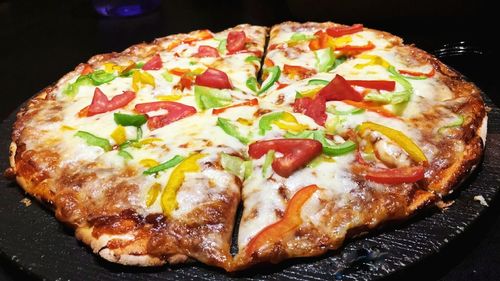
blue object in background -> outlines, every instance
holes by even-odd
[[[122,17],[135,16],[147,13],[159,7],[161,0],[93,0],[93,5],[96,11],[101,15],[109,17]]]

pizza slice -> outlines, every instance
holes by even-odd
[[[256,122],[261,126],[261,134],[249,145],[248,154],[253,163],[253,173],[244,181],[242,195],[244,210],[238,234],[239,252],[235,259],[235,271],[263,261],[276,262],[293,257],[315,256],[340,247],[345,239],[395,220],[407,219],[419,209],[437,202],[464,178],[456,174],[471,170],[481,155],[484,138],[485,115],[482,101],[475,87],[461,79],[431,56],[415,48],[402,45],[400,39],[382,32],[367,30],[358,25],[349,27],[328,23],[284,23],[273,28],[264,67],[278,69],[283,75],[261,96],[260,105],[262,114]],[[324,47],[333,53],[334,61],[344,56],[343,62],[325,71],[318,71],[318,54],[313,54],[316,40],[328,42]],[[296,69],[314,69],[287,76],[284,69],[292,64]],[[291,37],[301,38],[298,43],[290,44]],[[337,40],[348,43],[336,45]]]
[[[18,180],[27,192],[50,204],[54,209],[58,219],[74,227],[76,236],[104,258],[118,263],[142,266],[184,262],[190,258],[221,267],[227,267],[231,259],[229,251],[235,213],[240,200],[240,181],[238,177],[224,170],[220,163],[220,155],[238,155],[246,145],[226,133],[228,125],[211,111],[222,111],[238,104],[255,102],[252,90],[246,87],[246,81],[257,76],[265,41],[266,27],[241,25],[219,33],[204,30],[161,38],[152,43],[133,46],[123,52],[95,56],[65,76],[54,86],[46,89],[30,102],[15,124],[11,163]]]

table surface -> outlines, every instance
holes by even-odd
[[[25,100],[95,54],[122,50],[133,44],[172,34],[207,28],[218,31],[244,22],[269,26],[284,21],[332,21],[349,24],[360,22],[369,27],[384,30],[403,37],[406,43],[411,43],[430,52],[440,49],[443,45],[459,43],[481,53],[443,57],[443,61],[455,68],[477,84],[499,106],[500,102],[497,84],[490,67],[498,65],[492,52],[495,46],[487,35],[491,30],[493,17],[489,16],[488,7],[484,1],[423,0],[419,1],[368,1],[363,4],[347,0],[330,1],[326,0],[306,1],[295,0],[281,1],[248,0],[240,1],[200,1],[184,0],[164,1],[158,10],[150,14],[132,18],[100,18],[92,9],[90,2],[85,0],[63,1],[10,1],[0,0],[0,63],[0,80],[2,101],[0,105],[0,120],[4,119]],[[458,238],[445,247],[440,253],[388,278],[390,280],[500,280],[500,201],[497,197],[483,215]],[[29,280],[29,276],[13,267],[9,260],[0,256],[0,280]]]

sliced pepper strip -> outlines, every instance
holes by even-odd
[[[110,135],[117,145],[121,145],[123,143],[127,140],[126,136],[126,132],[124,127],[120,125],[118,125],[116,129]]]
[[[177,193],[179,189],[183,183],[185,178],[185,174],[191,172],[196,172],[200,171],[200,167],[197,161],[206,156],[205,154],[195,153],[182,161],[172,172],[166,185],[162,193],[161,198],[161,203],[164,214],[168,217],[170,217],[173,211],[178,208],[178,203],[176,199]]]
[[[245,250],[246,254],[249,256],[262,249],[263,246],[268,245],[272,245],[280,241],[301,225],[302,223],[301,213],[302,207],[312,196],[319,188],[315,185],[310,185],[299,189],[288,202],[286,209],[282,218],[276,222],[267,226],[251,239]]]
[[[279,67],[277,66],[272,66],[274,67],[267,68],[266,71],[270,74],[268,78],[264,81],[262,87],[257,93],[258,95],[261,94],[269,89],[279,78],[281,74],[281,71]]]
[[[348,100],[343,100],[342,102],[352,106],[368,110],[369,111],[375,112],[381,115],[386,117],[397,118],[398,116],[381,106],[371,102],[359,102]]]
[[[355,24],[351,26],[344,26],[328,28],[326,29],[327,34],[333,37],[338,37],[346,35],[353,34],[358,32],[363,31],[363,25],[361,24]]]
[[[223,107],[228,105],[232,102],[232,98],[230,93],[222,91],[218,89],[202,86],[196,85],[194,88],[196,105],[202,110],[219,107]]]
[[[101,147],[104,151],[108,151],[112,150],[112,147],[109,141],[110,140],[108,140],[104,138],[98,137],[88,132],[84,131],[79,131],[74,135],[81,138],[90,146],[96,146]]]
[[[376,123],[370,122],[363,122],[359,127],[359,131],[362,135],[367,129],[376,131],[384,135],[397,144],[415,161],[420,164],[427,165],[428,161],[425,155],[422,151],[410,138],[400,131]]]
[[[217,126],[218,126],[227,134],[237,139],[244,144],[248,144],[250,142],[249,138],[242,135],[238,129],[238,127],[230,122],[228,119],[219,117],[217,120]]]
[[[245,161],[243,160],[239,157],[230,155],[225,153],[221,153],[220,155],[221,159],[220,158],[221,165],[225,170],[243,179],[248,178],[251,172],[251,161]],[[250,168],[248,164],[245,163],[250,163]]]
[[[150,188],[147,194],[146,199],[146,206],[149,207],[155,202],[158,196],[161,189],[161,185],[158,183],[154,183]]]
[[[147,119],[146,115],[133,115],[118,113],[114,113],[114,120],[116,124],[123,126],[130,126],[139,127],[146,123]]]
[[[413,71],[407,70],[398,70],[398,72],[402,74],[414,76],[419,77],[425,77],[429,78],[434,76],[435,74],[435,70],[433,67],[430,72],[426,73]],[[406,77],[406,78],[410,78],[411,79],[410,77]]]
[[[253,99],[240,103],[231,105],[231,106],[221,108],[217,108],[212,110],[212,114],[217,115],[224,112],[229,109],[237,107],[246,106],[254,106],[259,104],[257,99]]]
[[[369,168],[365,176],[366,179],[379,183],[386,184],[391,184],[412,183],[416,182],[424,178],[425,170],[423,166],[418,166],[414,167],[406,167],[385,169]]]
[[[370,40],[366,45],[356,46],[349,45],[345,45],[340,47],[336,47],[335,51],[348,52],[360,52],[370,50],[375,48],[376,47]]]
[[[460,127],[464,122],[464,118],[462,115],[458,115],[457,119],[450,123],[446,125],[441,127],[438,129],[438,133],[443,134],[446,129]]]
[[[275,112],[263,116],[259,121],[259,134],[264,135],[266,131],[270,130],[272,129],[271,125],[274,124],[280,128],[284,130],[288,130],[296,132],[300,132],[308,128],[307,126],[299,123],[295,117],[291,114],[287,112]]]
[[[186,158],[179,155],[175,155],[175,156],[165,162],[156,165],[144,171],[143,174],[149,175],[158,173],[158,172],[166,170],[175,166],[185,159]]]

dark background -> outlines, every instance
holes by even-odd
[[[120,51],[133,44],[172,34],[207,28],[217,31],[242,23],[260,24],[269,26],[284,21],[333,21],[346,24],[361,23],[372,28],[384,30],[404,38],[406,43],[411,43],[427,51],[441,55],[442,60],[462,73],[477,84],[498,106],[500,99],[498,88],[498,55],[494,55],[498,46],[496,37],[499,33],[494,21],[494,9],[484,1],[421,0],[417,1],[390,0],[386,1],[321,0],[317,1],[195,1],[187,0],[163,1],[162,6],[155,12],[139,17],[120,19],[101,18],[92,9],[90,1],[0,1],[0,120],[4,119],[24,101],[93,55],[113,51]],[[500,280],[500,200],[494,200],[487,211],[457,239],[453,241],[439,253],[389,278],[395,280]],[[28,278],[24,273],[14,267],[9,257],[1,256],[0,279],[13,280]],[[439,52],[445,44],[460,46],[454,48],[455,52]]]

